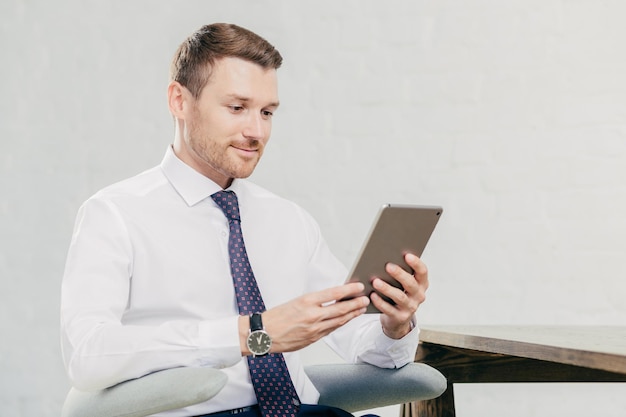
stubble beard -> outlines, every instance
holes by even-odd
[[[248,178],[253,172],[260,159],[263,150],[259,148],[258,141],[254,140],[245,142],[238,142],[228,141],[223,143],[212,139],[208,136],[198,138],[198,131],[192,131],[189,140],[189,144],[198,163],[228,178]],[[259,149],[256,159],[245,161],[240,159],[235,153],[231,145],[242,146],[240,147]]]

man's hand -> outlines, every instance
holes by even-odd
[[[394,301],[395,305],[390,304],[374,292],[370,295],[372,303],[383,313],[380,318],[384,333],[394,339],[398,339],[411,332],[411,320],[418,308],[425,300],[425,294],[429,284],[427,267],[418,257],[412,254],[408,254],[404,256],[406,262],[413,270],[415,274],[412,275],[397,265],[389,263],[385,266],[388,274],[399,282],[403,288],[397,288],[378,278],[373,281],[373,287],[379,292]]]
[[[286,303],[266,311],[262,314],[263,322],[265,329],[272,339],[272,345],[271,352],[287,352],[301,349],[317,341],[356,317],[364,313],[371,300],[366,296],[356,296],[365,289],[362,283],[350,283],[317,292],[306,294]],[[245,342],[249,328],[248,317],[241,316],[239,320],[239,327],[242,351],[244,355],[249,353]],[[345,299],[350,298],[344,301],[336,301]]]

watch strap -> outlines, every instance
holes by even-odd
[[[258,331],[259,330],[263,330],[262,316],[261,313],[253,313],[250,317],[250,332]]]

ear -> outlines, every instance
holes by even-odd
[[[188,102],[191,98],[191,95],[189,91],[177,81],[172,81],[168,86],[168,92],[167,90],[168,100],[168,106],[171,114],[177,119],[185,119],[185,111],[188,107]]]

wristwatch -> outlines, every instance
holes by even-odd
[[[255,313],[250,316],[250,332],[247,338],[247,347],[254,356],[262,356],[269,353],[272,343],[271,337],[268,334],[264,329],[262,321],[262,317],[260,313]]]

